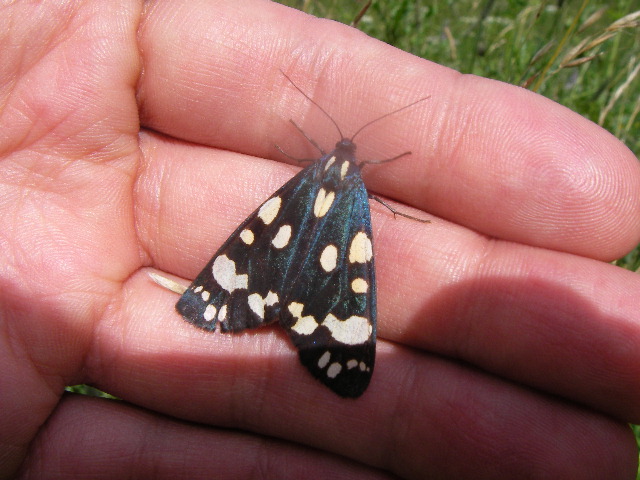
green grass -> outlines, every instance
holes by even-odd
[[[375,0],[356,26],[365,33],[413,54],[460,71],[519,85],[537,92],[577,112],[608,130],[628,146],[638,158],[640,152],[640,9],[636,0],[615,2],[578,0],[561,2],[509,0],[451,0],[447,1],[407,0]],[[311,14],[349,24],[356,18],[366,1],[323,0],[279,1]],[[614,264],[636,272],[640,267],[640,245]],[[632,425],[639,447],[640,443],[640,426]]]
[[[117,399],[117,397],[113,396],[94,387],[84,384],[80,384],[82,385],[66,386],[65,391],[78,394],[89,396],[99,397],[113,399]]]

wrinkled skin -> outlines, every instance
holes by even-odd
[[[609,133],[565,108],[521,88],[458,73],[382,44],[355,30],[265,1],[215,1],[99,2],[5,2],[0,9],[1,43],[0,210],[0,478],[375,478],[634,478],[638,453],[627,423],[640,421],[640,277],[606,263],[632,249],[640,239],[640,168],[636,158]],[[319,155],[287,122],[291,117],[327,149],[338,139],[334,127],[285,80],[280,68],[330,112],[348,134],[374,118],[429,94],[431,99],[371,126],[357,137],[360,158],[382,160],[411,149],[413,155],[363,170],[368,187],[408,214],[432,219],[429,225],[397,217],[377,203],[372,204],[379,295],[378,356],[371,386],[359,400],[342,400],[307,374],[286,336],[273,327],[238,335],[206,334],[183,321],[174,310],[176,296],[152,283],[146,273],[152,268],[185,279],[192,279],[238,223],[300,168],[277,151],[275,144],[299,158]],[[88,383],[122,398],[124,402],[63,394],[64,385]]]

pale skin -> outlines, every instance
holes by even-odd
[[[154,2],[144,11],[139,1],[116,2],[60,2],[66,6],[17,2],[0,8],[2,93],[0,191],[0,478],[89,478],[95,473],[114,478],[302,478],[477,478],[634,478],[638,453],[627,423],[640,421],[640,276],[607,264],[640,242],[640,167],[634,155],[608,132],[551,101],[513,86],[458,73],[399,51],[346,27],[263,1]],[[173,311],[177,296],[149,280],[151,268],[189,283],[236,225],[300,168],[273,146],[304,159],[317,153],[288,122],[291,117],[327,150],[337,141],[335,128],[284,79],[280,68],[333,115],[347,134],[376,117],[428,95],[430,99],[365,130],[357,139],[361,158],[377,161],[411,150],[411,155],[363,170],[367,186],[399,209],[432,223],[396,218],[384,207],[372,201],[372,218],[378,281],[378,356],[371,386],[359,400],[341,399],[306,373],[286,336],[275,327],[235,336],[198,331]],[[117,402],[62,394],[65,384],[90,383],[127,401]]]

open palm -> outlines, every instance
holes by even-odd
[[[344,26],[312,18],[279,5],[261,1],[151,2],[122,1],[104,8],[100,2],[17,2],[0,8],[2,93],[0,188],[0,477],[90,478],[95,474],[109,477],[262,478],[511,478],[622,478],[635,474],[636,448],[626,422],[640,419],[640,278],[605,262],[624,254],[640,240],[640,166],[632,154],[606,131],[551,101],[509,85],[460,74],[401,52]],[[316,154],[287,121],[292,117],[327,149],[338,139],[332,125],[287,83],[280,68],[330,111],[347,134],[374,118],[429,94],[430,100],[370,127],[357,137],[361,159],[389,158],[410,148],[412,156],[364,170],[369,189],[404,204],[403,211],[432,219],[430,224],[395,218],[381,205],[372,204],[379,297],[377,364],[369,390],[358,400],[343,400],[311,378],[298,362],[296,352],[279,329],[266,329],[237,335],[207,334],[184,322],[174,310],[176,296],[149,281],[149,268],[192,279],[238,223],[300,168],[279,155],[275,143],[299,158]],[[90,383],[127,401],[120,402],[63,394],[65,384]]]

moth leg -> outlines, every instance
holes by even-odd
[[[292,120],[290,122],[316,149],[320,152],[322,156],[326,155],[323,149],[310,137]],[[284,155],[289,158],[299,163],[306,163],[304,162],[313,163],[318,159],[301,159],[294,157],[286,152],[280,147],[276,144],[276,148]]]
[[[430,223],[430,220],[423,219],[409,215],[399,211],[380,198],[374,195],[369,193],[368,196],[371,199],[376,201],[388,209],[392,212],[395,218],[396,215],[418,221],[422,223]]]
[[[359,167],[362,169],[365,165],[372,164],[381,164],[390,162],[399,159],[412,153],[411,151],[408,151],[391,158],[379,160],[371,160],[363,161],[359,163]]]
[[[280,146],[276,144],[275,146],[278,151],[288,158],[295,161],[299,163],[302,163],[307,162],[312,163],[316,161],[315,159],[301,159],[293,156],[284,151]]]

